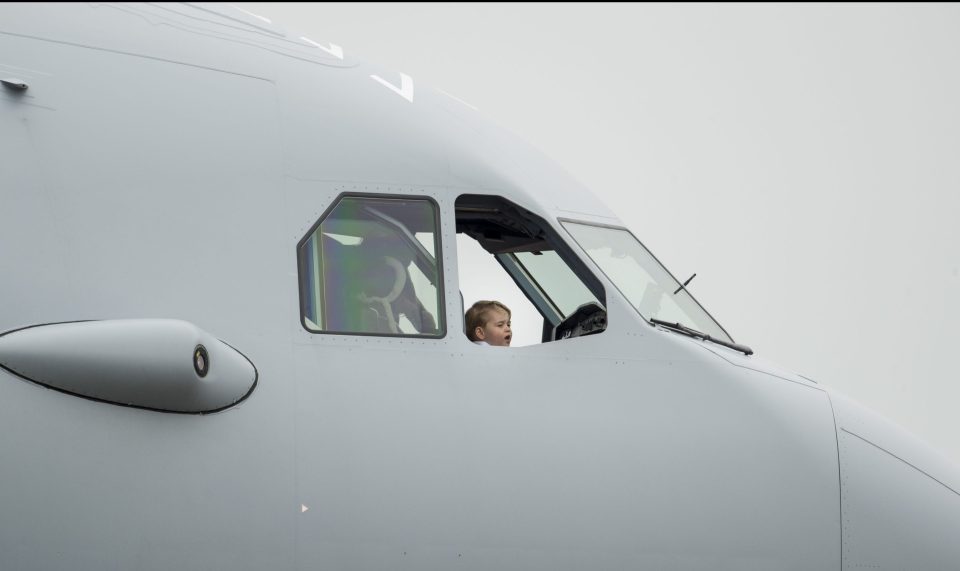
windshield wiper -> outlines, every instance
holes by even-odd
[[[753,350],[747,346],[711,337],[710,335],[685,326],[679,323],[672,323],[655,318],[651,318],[649,322],[666,327],[670,329],[687,335],[693,337],[719,344],[726,347],[742,352],[746,355],[753,355]]]

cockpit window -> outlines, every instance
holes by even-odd
[[[302,323],[309,331],[331,333],[442,337],[444,332],[440,279],[437,208],[432,201],[420,198],[390,198],[359,196],[345,196],[340,198],[298,245],[298,257]]]
[[[576,241],[645,319],[656,319],[680,324],[729,342],[733,341],[725,331],[638,240],[627,229],[593,225],[568,221],[560,221]]]
[[[460,195],[455,204],[458,238],[459,280],[466,307],[481,299],[505,302],[512,312],[513,334],[517,345],[550,342],[603,332],[606,327],[606,313],[603,287],[544,219],[501,197],[485,195]]]

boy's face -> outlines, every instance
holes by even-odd
[[[505,311],[495,308],[487,310],[485,326],[476,328],[476,337],[484,341],[493,346],[509,346],[512,336],[510,316]]]

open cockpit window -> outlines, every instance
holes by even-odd
[[[298,259],[302,324],[308,331],[330,333],[441,337],[444,333],[439,259],[438,212],[434,202],[423,198],[392,198],[344,195],[328,210],[298,245]]]
[[[456,202],[456,228],[458,235],[458,248],[460,287],[468,307],[477,300],[496,300],[504,303],[512,310],[513,345],[522,345],[551,341],[601,332],[606,328],[605,298],[602,286],[543,219],[500,197],[480,195],[462,195]]]

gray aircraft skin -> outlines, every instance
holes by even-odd
[[[670,569],[750,570],[957,569],[960,563],[960,471],[913,436],[827,387],[763,361],[733,340],[597,199],[541,154],[489,123],[466,104],[403,75],[358,62],[340,46],[288,33],[226,5],[0,4],[0,147],[3,166],[0,217],[0,570],[339,569]],[[543,344],[507,348],[477,346],[465,336],[456,240],[459,231],[495,257],[545,318]]]

